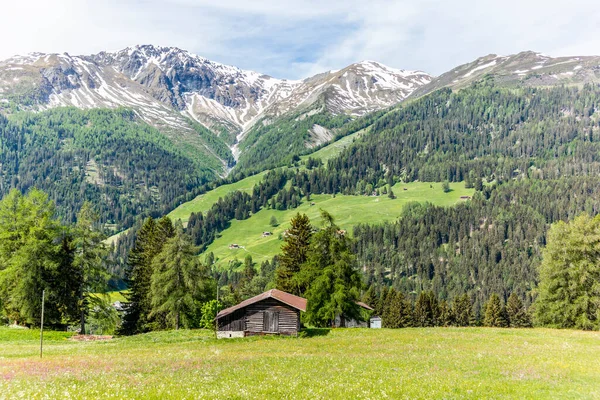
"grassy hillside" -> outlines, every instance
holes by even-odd
[[[335,217],[338,226],[351,232],[353,226],[359,223],[377,223],[397,219],[406,203],[416,201],[423,202],[427,201],[440,206],[449,206],[461,201],[460,197],[473,194],[473,189],[465,189],[464,183],[451,184],[452,191],[448,193],[443,192],[441,183],[429,183],[416,182],[405,184],[398,184],[392,189],[398,198],[392,200],[385,195],[377,197],[368,196],[322,195],[311,196],[311,201],[304,201],[300,207],[290,210],[283,210],[263,209],[249,219],[240,221],[233,220],[230,227],[221,233],[221,236],[208,247],[207,252],[214,252],[218,265],[225,266],[230,261],[236,259],[243,260],[246,254],[251,254],[255,262],[261,262],[268,259],[278,253],[282,242],[279,237],[289,226],[289,221],[297,212],[306,213],[314,225],[319,226],[320,222],[320,209],[326,210]],[[276,227],[270,226],[270,220],[273,215],[280,224]],[[230,244],[236,244],[243,247],[239,249],[229,249]],[[273,232],[272,236],[262,237],[264,231]]]
[[[166,399],[217,398],[306,398],[321,399],[354,398],[512,398],[569,399],[598,398],[600,394],[599,333],[541,329],[445,328],[415,328],[395,330],[342,329],[313,331],[314,336],[301,338],[249,338],[217,341],[208,331],[159,332],[101,342],[84,343],[67,340],[65,334],[47,334],[44,359],[39,359],[39,342],[33,331],[17,331],[0,327],[0,398],[162,398]]]
[[[182,204],[167,215],[174,221],[180,219],[186,224],[192,212],[205,212],[209,210],[212,205],[217,202],[219,198],[223,197],[230,192],[238,190],[250,193],[255,184],[259,183],[268,171],[268,170],[251,176],[234,183],[220,186],[189,201]],[[359,137],[365,131],[362,130],[345,137],[324,147],[309,155],[301,157],[305,161],[308,157],[319,158],[325,163],[329,159],[337,155],[344,149],[352,144],[353,140]],[[109,237],[106,241],[109,245],[115,243],[119,236],[127,231],[123,231]]]
[[[259,183],[267,172],[267,171],[251,176],[234,183],[220,186],[215,189],[203,194],[188,202],[182,204],[170,213],[168,215],[173,221],[180,219],[184,222],[187,222],[191,213],[203,212],[204,213],[209,210],[211,206],[217,202],[219,198],[225,197],[225,195],[236,190],[250,193],[252,190],[255,184]]]
[[[312,153],[301,157],[300,158],[304,160],[308,159],[309,157],[314,158],[319,158],[325,163],[331,158],[335,157],[337,155],[343,150],[352,144],[354,140],[360,137],[364,132],[365,134],[366,129],[364,129],[344,137],[336,141],[331,143]]]

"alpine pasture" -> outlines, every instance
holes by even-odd
[[[47,332],[43,359],[39,359],[39,331],[0,328],[0,399],[75,398],[131,398],[192,399],[301,398],[324,399],[369,398],[438,398],[457,399],[504,398],[591,399],[600,397],[600,333],[566,330],[531,329],[459,328],[356,329],[307,330],[297,338],[263,337],[223,340],[214,339],[213,332],[202,330],[186,330],[152,333],[103,341],[81,342],[70,340],[67,333]]]

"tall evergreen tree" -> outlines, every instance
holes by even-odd
[[[508,321],[510,327],[519,328],[524,328],[532,326],[530,317],[521,300],[513,291],[509,297],[506,305],[506,309]]]
[[[305,317],[308,323],[317,326],[330,326],[337,316],[360,321],[362,317],[358,303],[362,280],[359,273],[355,255],[350,251],[350,240],[345,235],[341,234],[331,215],[322,210],[322,218],[324,222],[324,228],[313,236],[304,271],[312,271],[313,279],[305,282],[310,282],[306,295],[308,302]]]
[[[414,308],[414,320],[415,326],[424,327],[430,327],[435,326],[438,318],[438,303],[435,294],[431,291],[422,291],[419,295]]]
[[[539,268],[540,279],[539,290],[539,296],[536,302],[536,317],[539,324],[561,328],[600,329],[600,216],[592,218],[585,214],[575,218],[571,223],[559,222],[553,225],[549,232],[547,245],[543,255],[543,260]]]
[[[388,328],[400,328],[400,318],[402,310],[402,297],[398,296],[398,292],[392,287],[387,293],[385,301],[385,305],[384,310],[382,317],[382,323],[383,327]]]
[[[465,293],[461,295],[454,298],[453,302],[452,311],[453,321],[456,326],[467,326],[474,325],[474,318],[471,301],[470,300],[468,294]]]
[[[452,309],[446,300],[442,300],[439,304],[439,311],[437,325],[445,327],[453,325],[453,313]]]
[[[149,297],[152,273],[152,257],[155,256],[152,244],[157,231],[156,222],[153,218],[149,217],[144,223],[138,232],[133,249],[129,252],[128,262],[127,281],[129,286],[129,290],[127,296],[128,304],[121,329],[122,333],[127,334],[132,334],[146,331],[147,317],[151,310],[150,298]]]
[[[487,303],[485,310],[484,325],[490,327],[507,327],[506,311],[501,301],[499,296],[495,293],[493,293]]]
[[[295,276],[300,270],[302,265],[307,261],[307,256],[312,235],[312,229],[309,218],[304,214],[297,213],[295,217],[292,218],[290,227],[287,231],[285,236],[281,254],[279,258],[279,265],[276,271],[276,287],[281,290],[297,295],[302,295],[306,289],[305,282],[298,282]]]
[[[377,300],[376,291],[375,292],[375,287],[372,283],[368,288],[366,292],[362,295],[362,301],[366,304],[373,308],[375,308]]]
[[[33,189],[25,196],[17,190],[12,190],[0,203],[0,294],[5,312],[10,318],[18,322],[35,325],[39,323],[41,307],[40,302],[42,291],[48,289],[48,298],[56,297],[53,279],[57,274],[60,263],[61,242],[58,240],[61,227],[54,218],[54,205],[43,192]],[[47,321],[58,321],[60,317],[59,304],[50,301],[46,315]]]
[[[377,301],[374,308],[374,314],[379,317],[384,318],[383,317],[385,310],[386,300],[388,293],[389,289],[388,286],[384,286],[378,296]]]
[[[197,255],[197,249],[193,245],[191,238],[184,233],[180,220],[176,228],[175,236],[168,240],[161,251],[153,260],[153,268],[154,272],[151,279],[151,299],[152,309],[151,316],[158,314],[165,315],[168,326],[178,329],[182,326],[189,326],[191,322],[190,316],[197,313],[201,306],[202,302],[208,300],[212,292],[210,275],[208,269],[199,262]]]
[[[158,222],[151,218],[146,219],[139,231],[136,238],[134,247],[129,254],[128,261],[127,279],[129,286],[129,292],[127,296],[129,302],[121,330],[125,334],[130,334],[142,332],[149,330],[152,320],[161,319],[160,313],[154,312],[152,318],[150,315],[153,309],[150,293],[153,273],[153,260],[161,251],[166,241],[174,236],[174,227],[169,217],[163,217]]]

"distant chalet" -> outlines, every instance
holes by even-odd
[[[303,298],[276,289],[272,289],[242,302],[235,306],[226,309],[219,312],[216,317],[218,329],[217,338],[230,338],[257,335],[297,335],[300,329],[300,312],[306,311],[307,300]]]

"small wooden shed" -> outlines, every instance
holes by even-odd
[[[273,289],[242,302],[235,306],[220,311],[216,317],[218,330],[217,331],[217,338],[229,338],[271,334],[290,335],[296,335],[300,329],[300,312],[306,311],[307,300],[303,298],[275,289]]]
[[[343,327],[348,328],[368,328],[370,324],[366,321],[358,321],[352,318],[347,318],[349,317],[337,315],[333,322],[333,326],[337,328]],[[361,301],[357,301],[356,304],[360,306],[363,309],[369,311],[373,311],[373,308]]]

